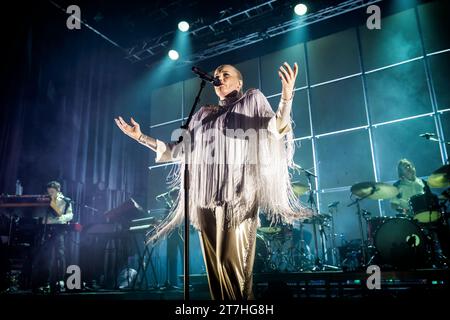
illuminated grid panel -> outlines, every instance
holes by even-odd
[[[304,44],[300,43],[291,47],[260,57],[261,72],[261,91],[267,96],[275,95],[280,93],[281,85],[278,75],[278,69],[282,63],[287,62],[292,66],[296,61],[300,67],[296,84],[296,88],[302,88],[306,86],[306,74],[305,69],[306,65],[304,49]]]
[[[438,168],[441,164],[439,145],[432,141],[419,137],[419,134],[426,132],[435,132],[435,124],[432,116],[426,116],[424,117],[416,118],[388,124],[376,127],[373,131],[376,161],[380,169],[380,181],[386,181],[397,180],[397,170],[396,165],[399,159],[404,158],[412,160],[416,167],[418,176],[428,176],[434,168]]]
[[[296,151],[294,155],[294,162],[297,164],[301,164],[302,167],[307,170],[314,174],[315,174],[315,168],[313,154],[312,140],[307,138],[305,139],[300,139],[295,141]],[[308,181],[305,175],[298,171],[292,171],[292,181],[301,183],[307,185]],[[312,180],[313,188],[316,189],[316,182],[314,178]]]
[[[441,117],[443,133],[443,140],[447,142],[450,142],[450,110],[448,110],[448,111],[442,114]],[[446,145],[447,156],[448,155],[450,155],[450,145]],[[450,162],[450,159],[447,160]]]
[[[423,58],[421,59],[374,72],[366,75],[367,83],[368,103],[370,107],[370,114],[373,123],[376,123],[405,118],[421,114],[432,112],[432,108],[430,96],[427,85]]]
[[[315,135],[344,130],[350,128],[359,127],[367,125],[367,119],[364,104],[364,97],[361,77],[357,76],[319,86],[312,87],[310,90],[311,94],[312,116],[313,127]]]
[[[346,186],[350,186],[358,182],[365,181],[373,181],[374,177],[368,131],[364,129],[357,130],[328,135],[317,139],[316,144],[316,165],[318,166],[319,182],[319,189],[331,189]]]
[[[450,28],[450,21],[448,17],[449,7],[448,1],[442,0],[431,3],[418,6],[417,10],[422,31],[424,47],[427,54],[430,53],[443,50],[450,48],[450,37],[447,36],[447,32]]]
[[[292,116],[294,123],[294,129],[293,127],[295,137],[304,137],[311,136],[311,131],[310,118],[308,104],[308,94],[306,89],[302,89],[295,92],[293,103],[292,112]],[[280,95],[276,95],[268,98],[268,100],[273,109],[276,110],[280,101]]]
[[[410,59],[418,57],[422,55],[422,51],[416,16],[413,8],[402,12],[382,19],[381,23],[382,25],[381,30],[368,30],[365,25],[359,27],[362,51],[361,53],[364,63],[365,71],[371,70],[397,63]]]
[[[309,77],[312,85],[356,74],[360,74],[359,53],[355,29],[350,29],[311,41],[307,43],[308,55]]]
[[[449,112],[437,112],[449,109],[448,99],[448,66],[449,44],[444,32],[433,32],[434,26],[448,25],[447,18],[442,14],[431,17],[434,12],[442,12],[443,3],[429,3],[382,19],[382,30],[367,30],[364,26],[337,33],[303,44],[299,44],[259,58],[260,87],[275,110],[278,104],[280,84],[275,72],[281,63],[299,61],[301,68],[297,86],[293,116],[296,123],[295,133],[304,145],[295,153],[296,161],[304,167],[312,167],[318,178],[319,209],[327,212],[327,204],[333,201],[333,194],[344,202],[337,223],[354,236],[358,237],[352,209],[347,208],[350,185],[365,180],[390,181],[395,177],[395,168],[402,149],[421,166],[419,174],[432,172],[449,151],[420,138],[417,134],[428,131],[444,134],[445,140],[450,140],[448,124],[450,119]],[[385,211],[386,205],[373,201],[366,201],[363,207],[375,214],[391,214]],[[396,133],[413,143],[408,144],[404,141],[396,142],[392,135]],[[426,155],[415,158],[415,150]],[[396,152],[390,154],[388,148],[399,148]],[[333,48],[334,43],[336,56],[326,48]],[[326,111],[334,116],[327,119]],[[346,45],[336,46],[339,42]],[[294,179],[299,176],[294,172]]]
[[[182,82],[178,82],[165,87],[159,88],[152,93],[150,115],[150,122],[152,126],[155,125],[175,120],[182,118],[182,100],[183,84]]]
[[[434,91],[436,96],[436,102],[438,110],[444,110],[450,108],[450,93],[448,80],[449,76],[450,68],[450,49],[449,51],[434,55],[429,56],[428,59],[430,65],[431,77],[433,84]]]

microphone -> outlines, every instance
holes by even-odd
[[[215,86],[219,86],[222,84],[220,80],[219,79],[214,77],[203,71],[197,67],[193,66],[192,68],[192,72],[196,74],[202,79],[209,82]]]
[[[437,135],[433,133],[422,133],[424,134],[420,134],[419,136],[424,138],[428,140],[432,137],[434,137]]]

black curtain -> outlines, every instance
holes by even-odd
[[[92,206],[92,197],[100,181],[105,184],[105,209],[113,208],[132,196],[144,207],[146,199],[149,151],[124,135],[114,124],[113,118],[119,114],[125,117],[134,116],[140,121],[144,131],[149,121],[149,95],[145,92],[138,97],[132,97],[131,89],[144,70],[143,66],[135,66],[124,59],[125,53],[112,45],[84,26],[79,30],[68,30],[66,26],[67,15],[46,1],[38,5],[18,6],[11,11],[20,13],[14,21],[2,20],[1,30],[3,41],[7,44],[4,50],[1,77],[2,85],[0,131],[0,193],[13,195],[17,178],[22,182],[25,194],[45,194],[45,184],[51,180],[59,180],[62,184],[64,194],[76,200],[75,211],[83,218],[83,214],[91,214],[85,205]]]

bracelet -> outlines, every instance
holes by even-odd
[[[281,95],[280,97],[282,102],[286,103],[292,101],[295,93],[295,91],[293,91],[291,96],[290,99],[284,99]]]
[[[145,142],[140,139],[144,136],[144,135],[142,132],[138,139],[138,142],[144,143],[142,142]]]

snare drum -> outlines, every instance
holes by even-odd
[[[413,212],[414,219],[421,223],[430,223],[438,221],[441,217],[441,211],[439,203],[439,198],[435,195],[431,193],[421,194],[412,196],[409,201],[412,214]]]

